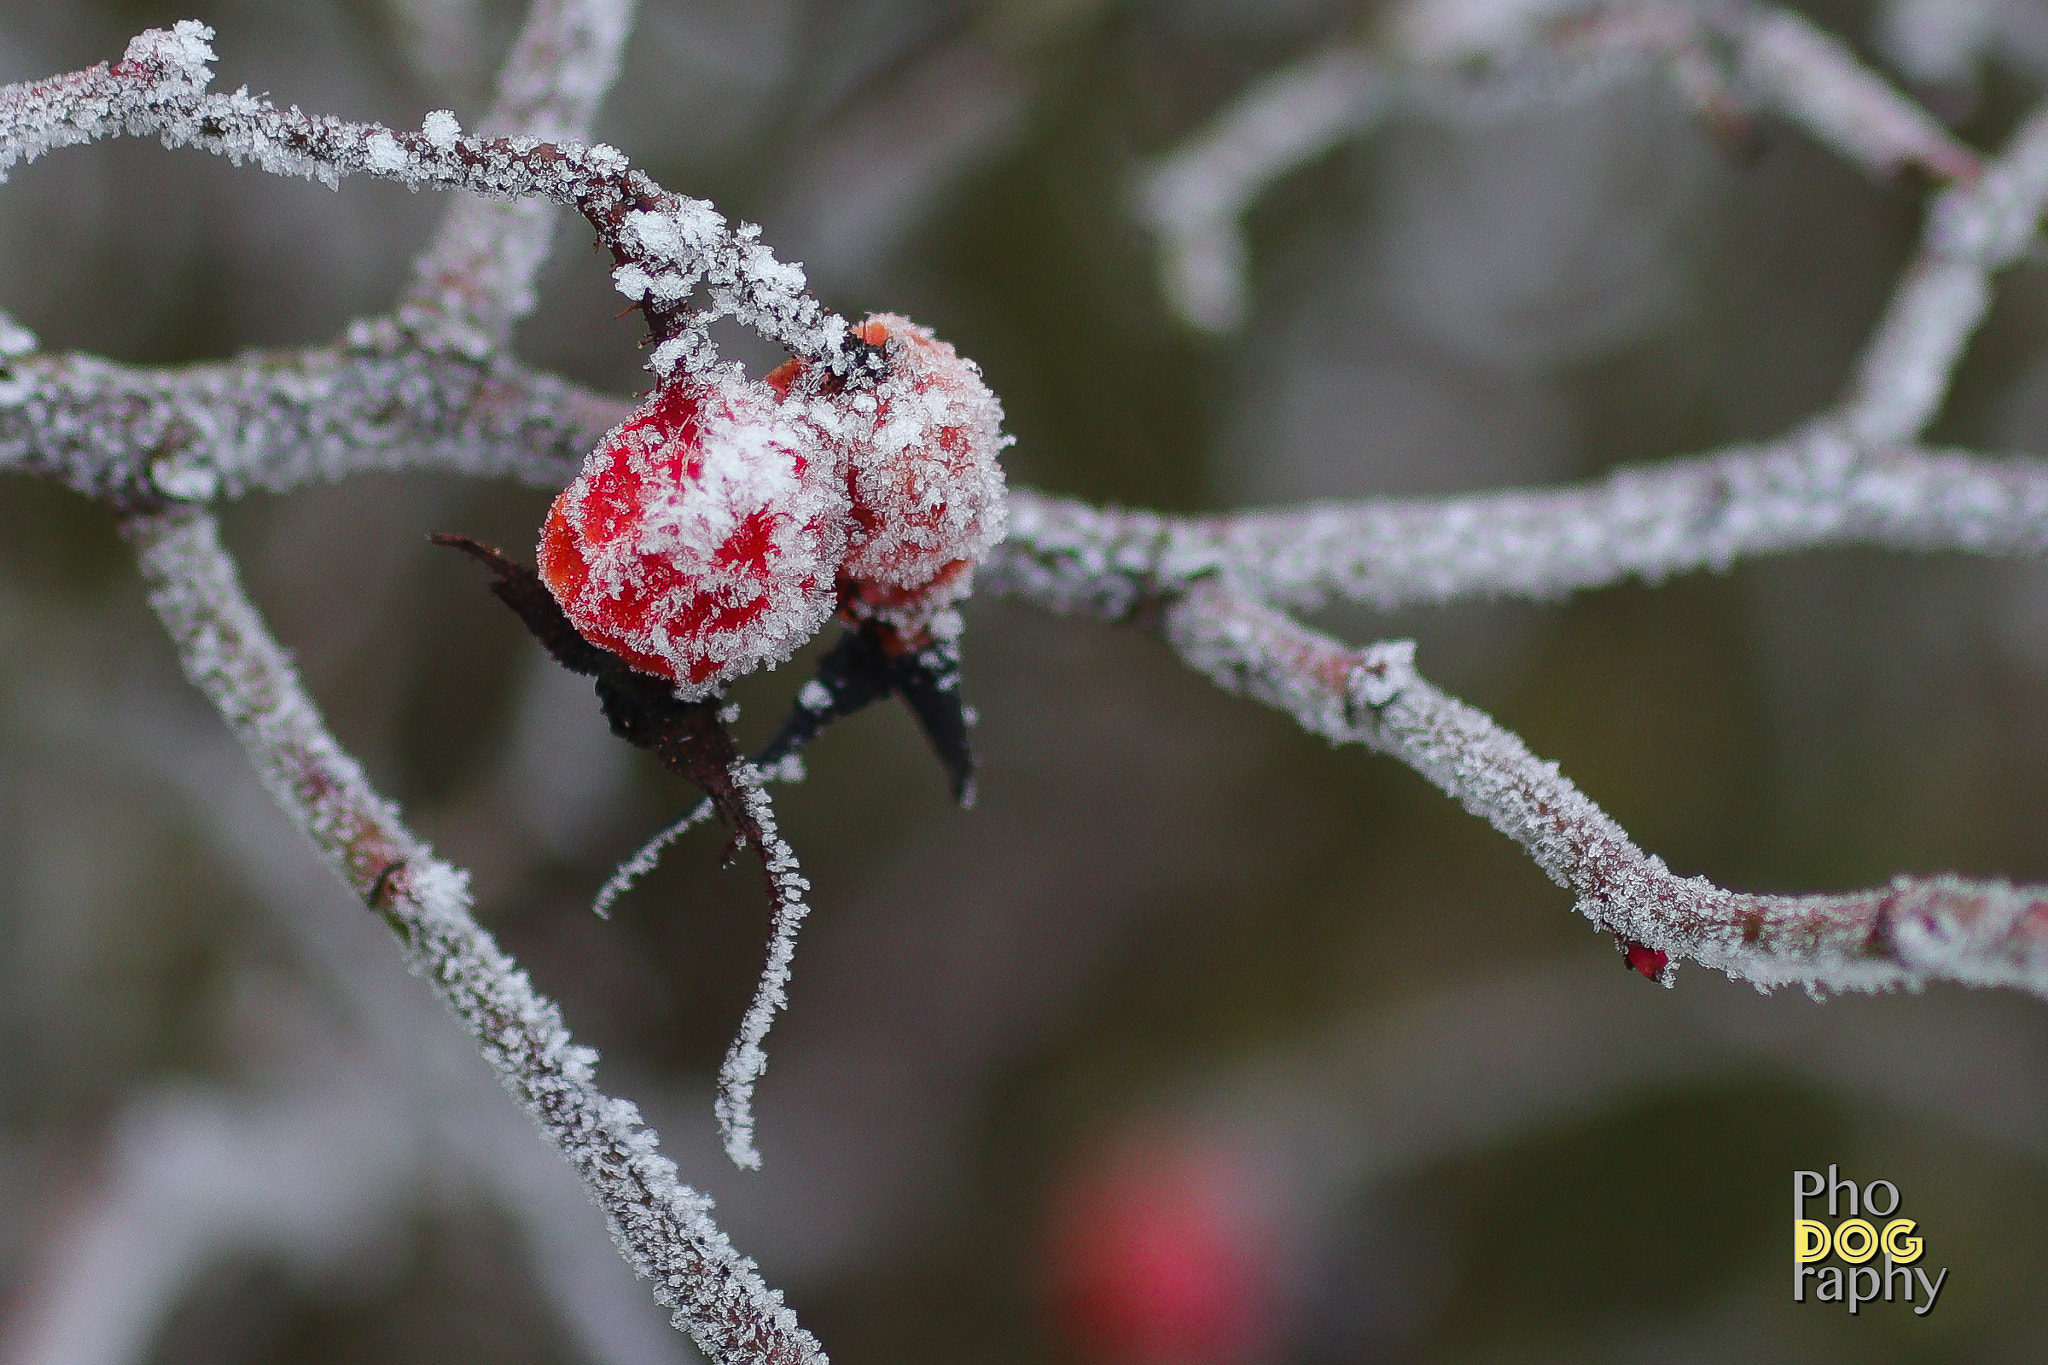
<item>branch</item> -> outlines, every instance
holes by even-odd
[[[979,572],[980,590],[1026,598],[1054,609],[1123,619],[1149,599],[1173,596],[1214,575],[1265,601],[1309,610],[1337,598],[1386,609],[1472,597],[1555,598],[1634,577],[1651,583],[1701,568],[1724,570],[1741,558],[1831,546],[1868,545],[1892,549],[2025,556],[2048,552],[2048,462],[1906,447],[1862,451],[1834,430],[1817,428],[1785,442],[1618,470],[1598,481],[1566,488],[1491,492],[1444,499],[1388,499],[1212,517],[1180,517],[1094,506],[1019,489],[1011,491],[1008,537]]]
[[[243,355],[235,360],[173,369],[130,368],[85,355],[36,355],[10,361],[0,371],[0,468],[47,475],[80,492],[126,506],[147,506],[167,499],[199,501],[256,490],[279,491],[364,471],[427,468],[557,488],[574,476],[586,451],[624,414],[628,404],[503,358],[481,362],[414,349],[387,319],[352,327],[349,344]]]
[[[1202,331],[1227,332],[1242,326],[1249,308],[1242,217],[1275,182],[1391,116],[1464,124],[1571,100],[1659,68],[1697,111],[1721,124],[1745,122],[1758,108],[1775,112],[1875,175],[1918,165],[1938,180],[1966,180],[1978,174],[1979,159],[1925,110],[1862,64],[1845,44],[1793,13],[1777,9],[1585,0],[1565,6],[1530,3],[1480,7],[1416,0],[1397,10],[1378,49],[1343,44],[1319,51],[1258,82],[1140,178],[1135,213],[1159,240],[1162,292],[1182,319]]]
[[[1811,990],[1868,991],[1946,980],[1981,986],[2013,986],[2048,996],[2048,889],[1948,877],[1898,878],[1886,889],[1832,896],[1765,896],[1725,891],[1700,878],[1681,878],[1633,844],[1625,832],[1558,771],[1484,714],[1442,693],[1414,673],[1412,642],[1385,642],[1356,651],[1215,585],[1196,587],[1165,614],[1166,635],[1188,663],[1224,688],[1274,706],[1333,743],[1360,743],[1398,758],[1526,849],[1546,874],[1575,895],[1577,910],[1599,927],[1670,958],[1694,960],[1761,987],[1800,984]]]
[[[846,323],[807,294],[802,269],[775,259],[751,224],[733,228],[708,202],[667,192],[610,146],[464,135],[452,114],[437,110],[416,133],[277,107],[244,91],[209,96],[212,29],[183,20],[171,31],[151,30],[131,41],[122,62],[52,79],[0,88],[0,171],[58,148],[113,135],[156,136],[168,147],[195,147],[278,174],[310,178],[332,187],[351,174],[390,180],[412,187],[457,188],[496,199],[539,198],[571,206],[583,214],[618,263],[614,283],[645,312],[657,342],[648,366],[660,378],[679,368],[701,370],[718,362],[707,332],[712,320],[727,316],[844,375],[863,367],[866,353],[849,342]]]
[[[1846,44],[1790,10],[1760,9],[1749,12],[1726,30],[1738,46],[1737,68],[1754,101],[1804,127],[1817,140],[1874,175],[1888,176],[1916,164],[1940,180],[1969,180],[1980,171],[1977,155],[1958,141],[1932,115],[1858,60]]]
[[[1868,442],[1912,441],[1938,413],[1962,350],[1989,308],[1991,274],[2016,262],[2032,242],[2048,202],[2048,102],[2033,111],[1976,181],[1951,187],[1930,204],[1921,244],[1865,351],[1841,419],[1854,438]]]
[[[1136,185],[1136,216],[1159,237],[1161,284],[1169,303],[1184,320],[1203,331],[1226,332],[1241,326],[1249,310],[1245,244],[1240,219],[1272,184],[1374,124],[1396,96],[1392,76],[1362,51],[1346,46],[1324,50],[1261,80],[1198,134],[1158,162]]]
[[[409,830],[332,738],[284,654],[244,595],[211,516],[192,508],[131,516],[124,529],[135,545],[152,604],[172,637],[188,676],[214,704],[249,754],[261,778],[330,865],[402,937],[410,969],[430,981],[513,1093],[603,1207],[623,1252],[701,1348],[718,1364],[809,1365],[825,1358],[816,1343],[711,1220],[709,1199],[679,1182],[631,1103],[605,1096],[594,1084],[595,1053],[573,1042],[554,1003],[541,996],[472,916],[466,875],[441,861]]]

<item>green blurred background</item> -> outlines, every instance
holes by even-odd
[[[838,1362],[2030,1361],[2048,1352],[2048,1031],[2033,1000],[1951,990],[1816,1004],[1684,970],[1673,993],[1636,979],[1517,850],[1396,763],[1327,746],[1190,675],[1150,636],[992,600],[969,605],[968,680],[984,767],[978,808],[959,812],[905,715],[878,711],[834,727],[779,806],[817,895],[760,1102],[765,1171],[737,1173],[716,1152],[709,1087],[764,950],[759,884],[694,835],[604,923],[587,906],[613,865],[693,796],[608,735],[583,682],[557,673],[431,530],[530,544],[548,494],[423,476],[365,478],[227,511],[245,573],[344,740],[444,853],[475,870],[482,912],[666,1142]],[[1465,128],[1395,123],[1288,176],[1253,212],[1253,316],[1240,335],[1204,340],[1173,321],[1129,207],[1133,177],[1264,72],[1377,21],[1373,8],[1314,0],[649,0],[600,132],[665,183],[754,222],[837,309],[906,311],[979,360],[1007,409],[1014,483],[1171,510],[1552,482],[1779,432],[1832,401],[1913,243],[1925,186],[1874,182],[1788,127],[1728,145],[1649,78]],[[368,916],[319,879],[177,671],[104,509],[18,477],[0,496],[0,1164],[0,1359],[11,1365],[684,1360],[575,1193],[428,1010]],[[1828,552],[1571,599],[1320,620],[1351,639],[1414,635],[1425,673],[1511,726],[1678,870],[1749,890],[1845,889],[1925,870],[2048,880],[2048,574],[2035,565]],[[326,190],[132,142],[63,152],[0,190],[0,303],[54,347],[160,364],[319,341],[389,306],[443,204],[373,183]],[[7,4],[0,4],[0,80],[73,69],[116,55],[133,31],[189,16],[218,26],[219,80],[334,114],[414,126],[433,107],[476,120],[519,13],[507,0]],[[1786,1196],[1795,1167],[1893,1180],[1949,1279],[1934,1313],[1789,1302]],[[2048,272],[2011,271],[1934,436],[1983,450],[2048,452]],[[637,338],[581,225],[566,217],[522,355],[610,391],[639,389]],[[2041,91],[2048,57],[2015,37],[1976,76],[1926,91],[1976,146],[1994,147]],[[743,738],[766,733],[811,655],[739,686]],[[1806,11],[1882,64],[1877,13],[1842,3]],[[2001,0],[2014,34],[2048,12]]]

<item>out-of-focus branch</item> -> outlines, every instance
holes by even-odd
[[[1346,44],[1322,50],[1259,82],[1143,175],[1136,192],[1136,212],[1158,239],[1163,292],[1178,315],[1200,330],[1225,333],[1243,324],[1248,306],[1243,215],[1274,182],[1389,117],[1465,123],[1577,97],[1661,68],[1683,97],[1705,115],[1725,122],[1767,109],[1801,126],[1818,140],[1873,173],[1887,175],[1914,164],[1943,181],[1974,177],[1979,159],[1926,111],[1860,62],[1846,45],[1795,14],[1777,9],[1686,4],[1660,0],[1470,5],[1458,0],[1414,0],[1393,12],[1377,45]]]
[[[711,1220],[709,1199],[680,1183],[631,1103],[606,1096],[595,1086],[595,1053],[574,1043],[553,1003],[540,995],[471,914],[466,878],[413,835],[332,738],[277,642],[246,599],[210,516],[194,508],[135,515],[126,522],[155,608],[178,648],[185,670],[241,740],[260,776],[328,863],[402,937],[411,969],[431,982],[517,1098],[603,1206],[622,1250],[707,1355],[721,1364],[806,1365],[824,1358],[816,1343]]]
[[[386,1231],[418,1181],[418,1136],[392,1095],[355,1056],[298,1058],[304,1069],[289,1088],[237,1100],[205,1091],[171,1090],[138,1097],[117,1118],[106,1178],[73,1211],[41,1271],[14,1304],[0,1342],[0,1361],[8,1365],[135,1365],[149,1359],[154,1338],[198,1271],[225,1254],[264,1254],[298,1266],[328,1264]]]
[[[514,324],[533,308],[533,284],[550,246],[554,215],[546,201],[523,199],[506,202],[464,197],[451,205],[398,310],[399,321],[429,347],[478,357],[503,347]],[[635,0],[536,0],[499,76],[496,102],[481,129],[492,136],[522,135],[553,144],[587,138],[599,104],[616,79],[621,50],[632,23]]]
[[[1806,129],[1816,139],[1873,174],[1890,175],[1912,164],[1943,180],[1968,180],[1980,169],[1977,155],[1954,138],[1929,112],[1860,62],[1846,44],[1789,10],[1756,9],[1724,29],[1737,45],[1737,67],[1743,84],[1756,102]]]
[[[1991,274],[2017,261],[2033,239],[2048,203],[2048,103],[2037,107],[1976,181],[1949,188],[1930,205],[1922,242],[1863,355],[1841,419],[1851,435],[1863,442],[1912,441],[1937,414],[1964,347],[1989,307]]]
[[[1635,846],[1624,831],[1558,771],[1482,713],[1440,692],[1413,671],[1413,643],[1397,640],[1354,650],[1215,584],[1194,587],[1165,613],[1167,636],[1188,663],[1223,687],[1273,705],[1334,743],[1360,743],[1398,758],[1524,847],[1546,874],[1575,895],[1578,912],[1618,938],[1767,987],[1798,983],[1812,990],[1874,990],[1941,980],[2019,987],[2048,996],[2048,889],[1953,878],[1899,878],[1882,890],[1831,896],[1765,896],[1725,891],[1700,878],[1681,878]]]
[[[1163,290],[1181,317],[1203,330],[1221,332],[1241,326],[1249,307],[1241,217],[1270,185],[1375,122],[1395,96],[1393,77],[1364,51],[1348,46],[1326,50],[1263,79],[1192,139],[1161,160],[1137,185],[1138,218],[1158,236]]]

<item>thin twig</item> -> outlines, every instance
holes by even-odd
[[[775,905],[768,954],[753,998],[722,1065],[715,1109],[728,1157],[742,1169],[759,1169],[762,1160],[754,1144],[753,1090],[769,1063],[763,1046],[775,1015],[788,1006],[787,991],[798,930],[809,911],[806,894],[810,889],[787,842],[782,839],[761,774],[751,763],[739,762],[732,768],[733,781],[745,799],[762,843],[761,852]]]
[[[196,147],[276,174],[314,179],[332,187],[354,174],[395,181],[411,188],[457,188],[494,199],[537,198],[575,207],[618,261],[613,282],[646,313],[657,344],[648,365],[658,377],[717,364],[707,327],[726,316],[840,373],[854,373],[869,362],[863,350],[849,346],[845,321],[809,296],[801,268],[778,260],[750,224],[734,228],[708,202],[669,193],[607,144],[547,143],[528,137],[466,137],[452,114],[436,110],[416,132],[280,108],[247,92],[210,94],[213,30],[191,20],[166,31],[151,30],[132,40],[122,61],[47,80],[0,88],[0,172],[57,148],[117,135],[156,136],[168,147]]]

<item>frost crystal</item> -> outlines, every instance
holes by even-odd
[[[453,150],[461,134],[461,126],[455,115],[447,109],[438,109],[428,113],[422,121],[422,134],[426,142],[437,151],[446,152]]]

